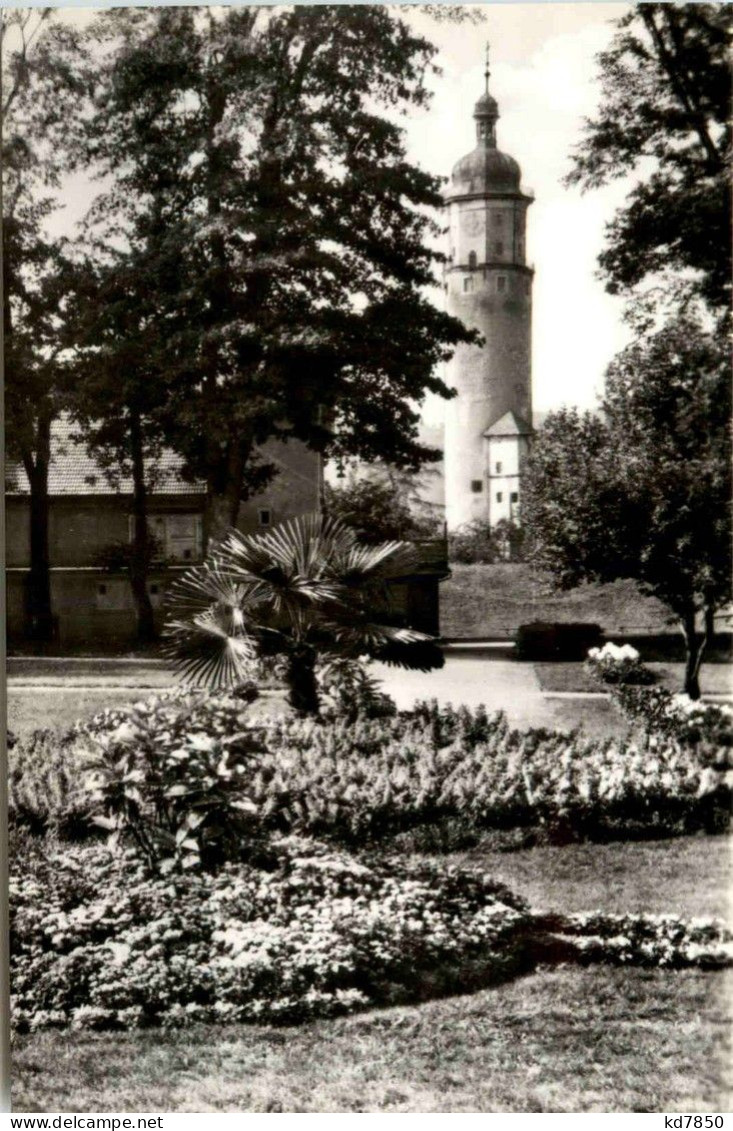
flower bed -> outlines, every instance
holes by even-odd
[[[548,947],[559,944],[565,955],[583,964],[600,962],[618,965],[636,965],[679,969],[694,966],[706,969],[721,969],[733,964],[733,936],[720,921],[708,919],[695,919],[688,921],[676,915],[614,915],[595,912],[567,916],[557,915],[545,916],[536,921],[548,934]]]
[[[150,864],[161,860],[166,843],[169,857],[188,855],[191,863],[221,860],[246,847],[239,825],[267,832],[291,832],[335,838],[353,846],[419,826],[453,819],[473,828],[532,829],[552,840],[587,839],[632,835],[662,835],[703,828],[719,832],[729,821],[730,787],[724,768],[700,758],[697,749],[663,733],[652,743],[594,739],[543,730],[512,732],[503,716],[424,704],[391,718],[323,722],[283,719],[252,723],[234,699],[218,696],[159,697],[86,724],[83,749],[77,749],[74,776],[81,780],[92,753],[98,762],[93,776],[87,774],[88,798],[118,833],[148,839]],[[236,836],[223,835],[239,812]],[[11,811],[19,821],[24,816],[11,799]]]
[[[193,1022],[297,1022],[377,1005],[426,999],[449,992],[466,992],[527,971],[539,962],[608,962],[652,966],[713,968],[731,964],[730,934],[714,921],[685,922],[677,917],[532,914],[523,901],[483,874],[435,866],[409,867],[399,861],[358,859],[323,845],[292,839],[275,843],[267,866],[229,865],[214,876],[195,873],[150,877],[96,846],[30,855],[10,878],[12,1022],[16,1028],[129,1029],[147,1026],[180,1027]]]
[[[712,752],[718,751],[722,761],[727,761],[723,752],[733,749],[733,706],[723,703],[712,703],[701,700],[693,700],[684,693],[675,694],[663,688],[648,688],[619,687],[614,690],[614,696],[624,714],[649,736],[653,736],[657,745],[659,741],[674,740],[683,746],[695,748],[709,760]]]
[[[281,844],[269,869],[230,865],[215,877],[190,874],[162,879],[123,868],[100,847],[57,853],[11,881],[11,974],[14,1024],[21,1029],[69,1025],[81,1028],[128,1028],[146,1025],[177,1025],[190,1021],[299,1021],[368,1005],[424,997],[506,977],[527,966],[527,911],[522,901],[484,876],[428,867],[412,870],[397,865],[370,865],[316,844]]]

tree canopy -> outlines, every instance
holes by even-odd
[[[474,339],[459,321],[437,310],[424,295],[440,257],[428,248],[428,234],[436,229],[429,211],[441,205],[438,180],[408,163],[396,114],[426,103],[425,75],[436,49],[414,33],[393,9],[371,5],[220,9],[185,8],[131,9],[103,13],[89,34],[106,46],[84,156],[113,181],[89,215],[97,236],[140,247],[154,244],[165,271],[150,281],[156,285],[157,360],[168,397],[165,419],[166,437],[185,457],[190,473],[208,480],[212,493],[227,498],[227,521],[234,522],[257,446],[272,437],[297,438],[330,455],[354,455],[414,468],[435,454],[418,442],[419,403],[426,393],[451,394],[436,372],[458,343]]]
[[[6,452],[9,458],[21,463],[29,482],[31,563],[27,592],[28,627],[33,636],[47,640],[52,630],[48,536],[48,474],[52,423],[66,401],[68,387],[64,353],[69,344],[67,307],[74,276],[63,240],[50,236],[47,222],[58,207],[65,138],[69,132],[70,109],[84,93],[84,58],[77,34],[55,22],[50,9],[2,11],[0,42],[2,53],[2,180],[4,391]]]
[[[324,512],[356,531],[361,541],[374,543],[403,539],[436,538],[443,530],[437,507],[423,501],[420,496],[420,475],[387,467],[369,469],[363,476],[354,475],[334,485],[326,484],[324,490]]]
[[[589,190],[631,173],[636,178],[625,203],[606,227],[606,246],[598,260],[610,292],[628,294],[658,272],[684,272],[694,279],[699,293],[714,311],[724,317],[729,312],[731,291],[730,162],[731,154],[729,41],[733,15],[730,5],[715,3],[640,3],[617,22],[617,32],[609,48],[598,56],[601,96],[596,115],[585,122],[584,136],[575,151],[569,181]]]
[[[550,571],[560,586],[568,588],[587,580],[605,582],[625,577],[637,579],[643,591],[661,599],[682,627],[688,645],[687,691],[699,695],[698,672],[706,637],[712,632],[714,612],[730,599],[731,555],[731,387],[726,343],[689,310],[680,312],[676,320],[641,334],[609,366],[602,417],[565,410],[550,415],[536,437],[528,463],[522,514],[537,564]],[[704,634],[698,634],[700,617],[706,622]]]

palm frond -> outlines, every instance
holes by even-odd
[[[171,616],[177,619],[195,617],[214,607],[230,610],[235,620],[237,611],[242,611],[245,607],[252,608],[266,599],[267,593],[266,587],[254,579],[240,577],[219,558],[213,558],[203,564],[188,571],[171,585],[166,602]]]
[[[188,620],[174,620],[166,626],[164,652],[172,659],[185,682],[212,687],[232,686],[244,678],[256,654],[256,638],[245,630],[243,626],[236,632],[232,632],[227,613],[215,606]]]
[[[445,662],[443,652],[432,638],[412,643],[388,642],[381,648],[376,649],[372,654],[372,658],[393,666],[405,669],[426,672],[442,669]]]
[[[352,612],[342,620],[336,620],[325,615],[320,619],[320,626],[326,638],[331,638],[338,644],[340,649],[346,649],[351,654],[364,654],[375,655],[388,646],[396,652],[400,649],[409,649],[414,646],[433,642],[433,637],[414,629],[374,622],[366,613],[360,614]]]
[[[350,588],[358,588],[371,583],[380,583],[408,575],[416,568],[417,556],[413,546],[405,542],[389,542],[376,546],[357,544],[347,547],[333,561],[331,567],[339,578],[342,584]]]

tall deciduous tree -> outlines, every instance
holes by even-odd
[[[631,173],[638,178],[625,203],[608,224],[606,246],[599,260],[609,291],[626,294],[656,272],[689,272],[696,278],[699,293],[716,312],[725,317],[730,307],[731,245],[730,159],[731,155],[729,42],[733,16],[730,5],[715,3],[640,3],[618,21],[616,34],[609,48],[599,55],[601,97],[596,116],[586,121],[584,137],[576,150],[569,181],[589,190]]]
[[[145,217],[155,201],[156,237],[178,261],[177,273],[158,297],[161,377],[168,391],[166,434],[194,475],[207,479],[211,493],[223,501],[222,522],[234,524],[257,447],[271,437],[296,438],[322,451],[416,467],[435,454],[419,443],[416,403],[428,392],[450,395],[436,370],[459,343],[474,338],[458,321],[438,311],[424,296],[438,256],[427,248],[431,210],[441,205],[438,181],[408,163],[395,113],[425,104],[424,74],[436,50],[389,9],[377,5],[223,9],[169,8],[104,13],[91,33],[106,51],[88,145],[89,154],[114,180],[113,190],[99,199],[92,219],[116,239],[145,238]]]
[[[154,613],[148,590],[148,576],[154,549],[148,526],[148,495],[155,482],[157,460],[164,445],[158,415],[166,393],[157,365],[160,329],[155,301],[155,278],[165,265],[147,248],[97,256],[97,261],[85,261],[85,284],[78,296],[75,323],[74,395],[69,410],[87,447],[103,469],[112,486],[118,485],[121,476],[130,476],[133,486],[132,511],[132,535],[126,560],[137,617],[137,636],[140,643],[152,642],[156,635]]]
[[[712,634],[714,612],[730,600],[731,554],[731,387],[726,343],[688,310],[663,327],[647,329],[612,362],[607,375],[603,419],[566,410],[551,415],[537,435],[529,461],[523,500],[523,521],[532,542],[535,562],[553,574],[561,587],[570,588],[585,580],[606,582],[621,578],[635,578],[643,591],[662,600],[680,625],[686,644],[685,690],[693,698],[700,697],[699,672],[706,644]]]
[[[49,520],[48,477],[51,454],[51,426],[64,401],[66,372],[62,357],[68,344],[66,302],[70,286],[70,265],[64,255],[63,241],[49,237],[47,222],[56,207],[64,147],[73,119],[70,110],[84,86],[83,58],[77,38],[71,30],[55,24],[50,10],[28,9],[2,12],[2,49],[3,303],[5,374],[6,449],[8,458],[22,464],[30,487],[30,568],[27,593],[28,631],[35,639],[48,640],[53,632],[49,566]]]

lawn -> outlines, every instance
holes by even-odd
[[[724,1002],[731,983],[721,974],[572,967],[544,971],[478,994],[309,1024],[296,1029],[199,1027],[185,1032],[95,1036],[46,1033],[21,1040],[15,1050],[13,1101],[15,1111],[310,1112],[440,1112],[727,1111],[724,1047],[729,1030]]]
[[[477,1112],[574,1111],[727,1111],[729,1098],[724,1074],[731,981],[722,973],[647,971],[636,969],[562,967],[535,973],[480,993],[290,1028],[201,1026],[184,1032],[99,1035],[44,1033],[18,1039],[14,1049],[13,1098],[15,1111]],[[541,906],[584,909],[671,911],[689,915],[724,914],[731,863],[726,838],[686,838],[662,842],[537,848],[506,855],[476,849],[453,859],[484,867]]]
[[[534,662],[534,669],[542,690],[548,692],[597,692],[607,690],[588,673],[582,663],[558,662]],[[733,691],[733,666],[725,663],[709,663],[702,666],[700,676],[702,695],[730,695]],[[682,688],[684,679],[684,665],[677,663],[648,663],[647,666],[655,673],[657,685],[678,693]]]
[[[600,624],[607,636],[626,638],[667,636],[671,633],[680,649],[682,637],[676,628],[668,623],[668,609],[655,598],[642,596],[633,580],[621,580],[608,584],[585,584],[566,592],[555,590],[550,578],[521,563],[480,564],[466,565],[452,563],[450,577],[440,585],[440,626],[442,635],[447,638],[513,639],[520,624],[536,621],[580,621]],[[729,611],[716,620],[719,631],[731,631],[731,616]],[[668,641],[660,659],[668,655]]]
[[[550,579],[521,564],[502,563],[494,565],[451,565],[451,577],[440,585],[440,614],[441,632],[446,638],[463,637],[514,638],[519,624],[535,621],[588,621],[600,624],[606,633],[668,632],[666,608],[655,599],[642,597],[632,581],[620,581],[605,585],[585,585],[571,591],[561,593],[553,590]]]
[[[39,687],[28,686],[20,687],[9,684],[7,688],[7,726],[19,738],[37,728],[55,726],[64,729],[83,719],[107,708],[120,707],[140,699],[145,699],[162,689],[161,685],[154,687],[144,684],[133,687],[114,685],[89,688],[86,683],[75,688],[72,683],[66,682],[63,686],[50,687],[45,684]],[[284,694],[273,693],[261,697],[255,706],[260,713],[265,710],[269,714],[279,714],[287,709],[284,700]]]

